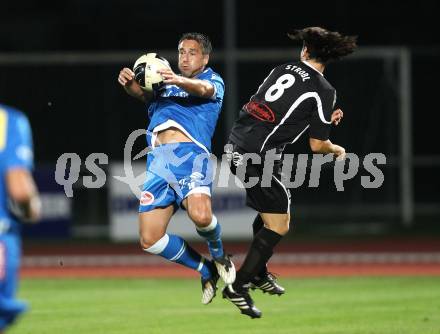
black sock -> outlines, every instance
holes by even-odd
[[[253,231],[253,236],[254,236],[260,231],[263,226],[264,228],[264,223],[260,215],[261,214],[257,214],[252,225]]]
[[[245,259],[240,269],[237,273],[236,279],[233,285],[234,290],[240,291],[244,285],[248,283],[263,269],[273,253],[273,248],[278,244],[282,237],[282,235],[263,227],[255,236]]]
[[[264,227],[264,223],[262,219],[260,214],[257,214],[255,218],[252,226],[253,230],[253,236],[254,236]],[[267,262],[262,268],[260,271],[256,276],[259,277],[263,277],[266,275],[267,271]]]

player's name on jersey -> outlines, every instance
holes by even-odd
[[[309,73],[308,72],[304,70],[300,67],[296,65],[288,64],[287,66],[286,64],[285,70],[288,70],[293,71],[297,73],[301,76],[303,82],[309,79],[310,79]]]

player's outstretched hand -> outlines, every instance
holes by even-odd
[[[123,87],[131,85],[134,81],[135,74],[134,73],[131,69],[127,68],[123,68],[120,72],[118,77],[118,81]]]
[[[135,75],[133,71],[131,69],[127,68],[123,68],[120,72],[118,77],[118,81],[119,83],[129,95],[134,97],[144,102],[146,101],[145,99],[144,93],[142,89],[135,79]]]
[[[178,75],[176,75],[171,69],[167,69],[165,68],[157,71],[163,78],[163,82],[166,84],[173,84],[177,85],[182,81],[182,77]]]
[[[343,111],[341,109],[337,109],[333,111],[331,118],[331,122],[336,126],[340,123],[343,117]]]

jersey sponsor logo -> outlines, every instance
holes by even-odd
[[[244,106],[244,110],[251,115],[256,118],[260,120],[269,122],[273,123],[275,120],[275,116],[272,110],[266,105],[261,103],[255,102],[249,102]]]
[[[154,196],[151,192],[145,191],[144,190],[141,194],[140,201],[140,205],[144,206],[149,205],[151,205],[154,201]]]
[[[184,98],[189,97],[189,94],[186,92],[180,89],[178,86],[174,85],[166,85],[164,90],[161,92],[160,96],[163,97],[182,97]]]

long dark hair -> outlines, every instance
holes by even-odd
[[[320,27],[308,27],[300,30],[294,30],[290,33],[288,33],[288,37],[293,40],[303,41],[303,45],[307,47],[307,50],[311,58],[321,63],[326,64],[331,61],[339,59],[353,52],[357,47],[357,36],[346,36],[342,35],[338,32],[329,31]]]

